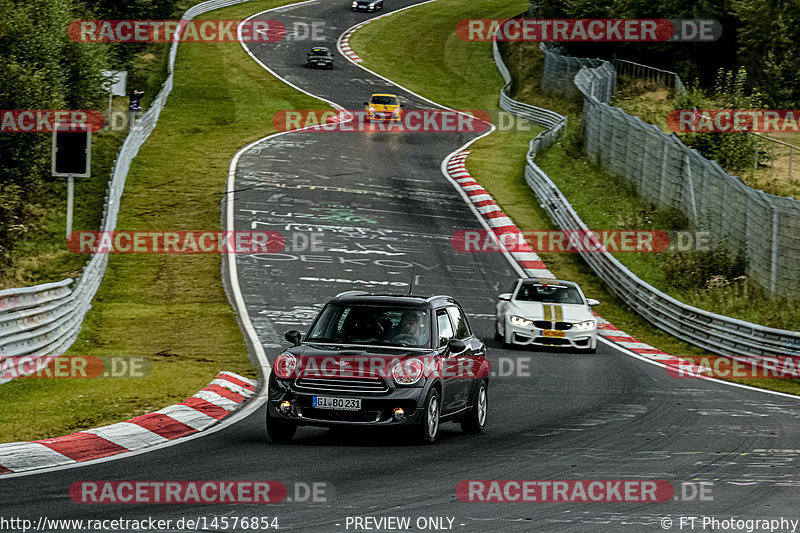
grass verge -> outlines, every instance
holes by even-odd
[[[503,83],[492,58],[491,44],[460,41],[453,31],[457,22],[465,18],[491,18],[510,17],[527,9],[526,2],[508,3],[503,0],[484,0],[466,5],[455,0],[440,0],[434,3],[414,8],[368,25],[358,30],[351,39],[351,45],[363,60],[365,66],[441,104],[469,109],[496,109],[499,91]],[[553,224],[524,180],[525,155],[534,132],[497,132],[472,144],[467,166],[471,173],[490,193],[521,230],[553,229]],[[578,282],[587,294],[602,301],[601,314],[617,326],[644,342],[676,355],[703,355],[703,350],[678,340],[649,324],[608,291],[589,267],[575,254],[542,254],[543,260],[557,276]],[[604,176],[582,155],[573,153],[565,158],[563,146],[558,145],[547,154],[546,169],[559,186],[568,177],[576,190],[588,179],[592,179],[592,190],[584,196],[593,211],[609,215],[608,206],[614,205],[607,194],[619,185],[612,176]],[[571,127],[578,127],[580,107],[575,104],[546,97],[539,93],[535,73],[541,66],[541,58],[537,59],[538,48],[524,43],[523,48],[507,50],[507,64],[512,75],[526,76],[525,81],[514,80],[511,93],[520,100],[568,114]],[[800,393],[800,385],[795,380],[732,380],[733,381],[795,394]],[[576,206],[583,217],[586,205]],[[411,34],[421,36],[413,41],[406,37]],[[607,181],[595,183],[601,176]]]
[[[173,255],[123,254],[110,256],[107,272],[78,339],[66,355],[79,356],[146,356],[152,360],[152,370],[146,378],[110,379],[19,379],[0,386],[0,433],[3,441],[32,440],[121,421],[184,399],[205,386],[222,369],[253,377],[257,375],[248,358],[243,337],[221,283],[221,255]],[[175,68],[175,84],[155,131],[140,151],[129,171],[117,228],[121,230],[220,230],[220,206],[230,160],[239,148],[272,132],[272,116],[281,109],[328,109],[324,104],[293,90],[261,68],[235,43],[180,45]],[[293,2],[289,0],[263,0],[207,13],[204,18],[241,19],[253,13]],[[75,230],[93,229],[97,226],[83,221]]]

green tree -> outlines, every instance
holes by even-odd
[[[73,20],[92,16],[83,3],[72,0],[0,0],[0,61],[4,67],[0,71],[0,108],[5,110],[24,109],[87,109],[101,106],[105,99],[102,83],[101,69],[107,68],[107,45],[71,42],[66,30]],[[54,183],[47,179],[49,173],[50,135],[43,133],[2,133],[0,137],[0,258],[6,257],[5,252],[19,233],[28,231],[42,202],[54,193]]]

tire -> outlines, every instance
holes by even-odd
[[[498,327],[497,322],[495,322],[495,328],[494,339],[499,342],[501,342],[504,340],[504,336],[500,334]]]
[[[578,349],[579,353],[584,354],[595,354],[596,352],[596,347],[594,348]]]
[[[485,381],[481,380],[475,394],[473,405],[469,412],[461,421],[461,428],[464,433],[473,434],[481,434],[484,428],[488,411],[488,394]]]
[[[270,440],[274,443],[289,443],[293,438],[297,429],[297,425],[274,418],[269,413],[269,406],[267,407],[266,424],[267,434]]]
[[[419,430],[422,443],[426,444],[430,444],[434,442],[438,436],[438,432],[440,424],[440,417],[441,405],[440,394],[435,388],[431,388],[426,398],[424,405],[424,410],[422,419]]]

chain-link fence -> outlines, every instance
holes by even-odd
[[[714,161],[710,161],[681,142],[677,135],[663,133],[660,129],[609,105],[616,86],[616,71],[609,62],[566,57],[559,51],[543,47],[545,59],[542,87],[550,93],[563,85],[563,79],[574,72],[574,87],[584,96],[583,131],[586,151],[589,157],[611,172],[631,182],[643,198],[660,206],[679,209],[698,228],[709,230],[717,239],[746,252],[748,276],[773,293],[800,297],[800,202],[792,198],[773,196],[746,186],[738,177],[729,175]]]

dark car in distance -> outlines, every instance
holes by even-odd
[[[489,367],[484,343],[472,332],[465,314],[457,302],[449,296],[422,297],[418,296],[374,295],[361,291],[348,291],[333,298],[320,312],[305,335],[295,330],[286,333],[286,339],[294,344],[276,357],[270,373],[266,420],[267,433],[272,442],[289,442],[299,426],[327,427],[408,428],[423,442],[432,443],[437,439],[440,422],[459,422],[464,433],[481,433],[486,422]]]
[[[351,9],[354,11],[365,11],[372,12],[383,9],[383,0],[354,0],[351,5]]]
[[[321,68],[334,69],[334,59],[328,48],[322,47],[313,47],[310,52],[307,53],[306,66],[312,68]]]

